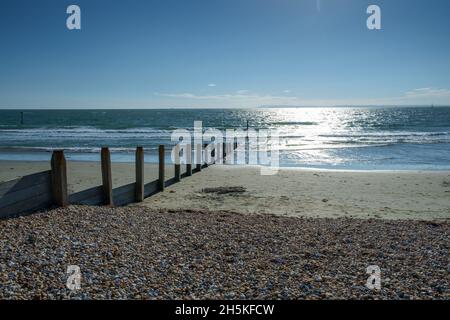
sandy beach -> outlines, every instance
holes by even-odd
[[[153,208],[225,210],[243,213],[267,213],[292,216],[317,217],[344,217],[398,219],[450,219],[450,172],[361,172],[327,171],[292,169],[281,169],[276,176],[260,176],[258,167],[213,166],[201,173],[179,184],[172,186],[168,194],[158,194],[146,200],[143,205]],[[220,187],[238,187],[238,192],[228,192]]]
[[[420,172],[398,171],[375,172],[311,170],[282,168],[276,176],[261,176],[259,167],[215,165],[168,188],[166,192],[155,195],[147,199],[140,205],[155,209],[219,210],[243,213],[267,213],[281,215],[311,217],[341,217],[433,220],[450,218],[450,172],[440,171],[424,171]],[[69,194],[101,184],[100,164],[93,162],[80,162],[68,161],[68,174]],[[24,175],[49,169],[49,162],[13,162],[1,161],[0,166],[0,181],[6,181]],[[113,163],[112,173],[115,188],[134,181],[134,165],[127,163]],[[157,164],[146,164],[145,171],[146,181],[156,180],[158,175]],[[173,166],[167,165],[166,178],[174,175]]]

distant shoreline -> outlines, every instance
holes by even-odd
[[[269,106],[247,107],[220,107],[216,108],[212,107],[189,107],[185,106],[175,107],[132,107],[128,108],[124,107],[115,108],[107,107],[70,107],[66,108],[56,107],[45,107],[43,108],[39,106],[31,107],[33,106],[12,108],[11,107],[3,108],[0,105],[0,111],[56,111],[54,110],[61,111],[69,110],[67,111],[100,110],[218,110],[222,109],[231,110],[239,110],[276,109],[301,109],[326,108],[324,109],[341,108],[355,109],[362,108],[449,108],[450,105],[374,105],[353,105],[355,106],[346,105],[344,106]]]

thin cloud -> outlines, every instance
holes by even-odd
[[[209,86],[207,87],[216,87],[217,85],[213,83],[211,83],[207,85]]]
[[[229,94],[207,95],[200,95],[193,93],[154,93],[162,98],[169,98],[174,101],[182,100],[182,104],[188,104],[196,106],[204,106],[213,105],[219,107],[239,107],[243,106],[247,107],[270,106],[320,106],[324,107],[339,106],[392,105],[392,106],[409,105],[429,105],[433,104],[442,105],[450,105],[450,90],[441,88],[419,88],[408,91],[401,95],[392,97],[371,98],[359,99],[325,99],[307,98],[289,94],[291,91],[285,90],[282,95],[277,95],[249,94],[248,91],[240,90],[235,93]]]
[[[416,89],[406,92],[406,97],[414,98],[423,97],[436,97],[434,98],[443,97],[450,97],[450,90],[446,89],[436,88],[427,87],[425,88],[420,88]]]
[[[209,95],[199,95],[191,93],[183,93],[179,94],[175,93],[158,93],[156,94],[164,97],[179,98],[185,98],[197,100],[255,100],[259,101],[276,100],[281,100],[285,101],[288,99],[295,100],[299,98],[295,97],[278,96],[270,95],[246,94],[241,92],[242,93],[231,94]]]

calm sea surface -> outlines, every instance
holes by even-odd
[[[181,128],[192,130],[194,121],[203,121],[203,127],[222,129],[245,128],[247,119],[250,127],[257,129],[280,129],[282,145],[280,153],[281,166],[290,166],[333,169],[396,170],[450,170],[450,107],[425,108],[297,108],[267,109],[222,109],[108,110],[24,110],[24,123],[21,124],[20,110],[0,110],[0,160],[49,160],[52,148],[65,148],[69,160],[99,160],[99,148],[105,145],[110,147],[113,153],[113,161],[133,161],[135,146],[142,145],[147,149],[146,162],[156,162],[156,147],[160,144],[171,144],[170,135],[174,129]]]

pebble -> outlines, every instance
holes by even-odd
[[[450,268],[448,251],[450,234],[450,224],[447,220],[430,223],[420,221],[370,220],[347,218],[303,218],[268,215],[244,215],[222,211],[216,212],[203,211],[157,210],[136,206],[117,208],[78,206],[70,206],[19,218],[0,221],[0,299],[256,299],[450,299],[448,275]],[[381,290],[370,290],[365,286],[368,276],[365,268],[376,263],[381,269]],[[81,289],[72,291],[66,287],[68,265],[78,265],[81,271]]]

